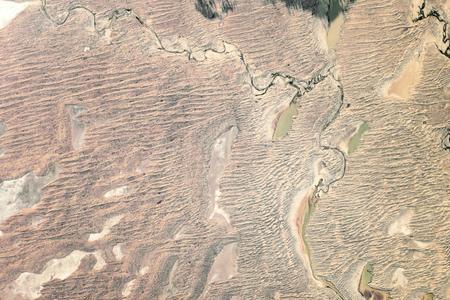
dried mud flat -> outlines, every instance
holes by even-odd
[[[0,0],[0,299],[450,299],[450,80],[449,1],[286,1],[242,0],[140,1],[43,0],[15,3]]]

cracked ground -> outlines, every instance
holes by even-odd
[[[271,0],[191,0],[185,1],[49,0],[17,2],[0,0],[0,300],[57,299],[258,299],[364,300],[391,299],[424,300],[450,299],[450,47],[449,32],[450,2],[442,0],[345,1]]]

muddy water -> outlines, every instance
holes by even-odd
[[[329,49],[335,49],[340,36],[341,30],[343,25],[345,21],[344,15],[341,13],[330,23],[327,35],[327,44]]]
[[[277,122],[275,130],[273,135],[273,139],[276,140],[280,139],[286,136],[288,132],[292,126],[293,122],[293,118],[298,115],[298,111],[297,107],[295,103],[291,103],[288,108],[283,111],[280,115]]]

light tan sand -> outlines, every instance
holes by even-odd
[[[397,98],[404,99],[409,99],[414,89],[418,83],[420,78],[420,73],[422,68],[422,64],[420,59],[414,58],[407,64],[396,79],[394,79],[388,88],[387,92],[389,96],[393,96]]]
[[[33,2],[20,2],[22,3],[10,1],[0,0],[0,30],[4,28],[16,17],[32,3]]]
[[[122,250],[121,246],[122,245],[118,244],[114,246],[112,250],[114,255],[116,259],[116,261],[121,261],[124,256]]]
[[[313,270],[311,264],[310,256],[308,246],[305,240],[305,230],[311,214],[311,200],[313,196],[314,191],[313,187],[300,192],[296,195],[292,204],[290,220],[291,231],[296,241],[297,247],[297,252],[305,268],[308,272],[310,276],[311,280],[313,280],[317,286],[323,286],[323,283],[315,278]]]
[[[391,223],[388,229],[388,234],[392,236],[393,235],[397,234],[410,235],[412,232],[409,225],[411,221],[414,214],[412,210],[408,210],[406,211],[401,213],[395,221]]]
[[[101,232],[97,233],[93,233],[89,235],[88,241],[92,242],[95,241],[99,240],[103,238],[109,234],[111,230],[111,228],[117,225],[123,217],[123,215],[118,215],[111,218],[106,221],[103,228]]]
[[[216,256],[214,263],[208,276],[208,282],[211,283],[217,282],[224,281],[228,280],[237,275],[238,266],[237,263],[237,243],[232,243],[224,246],[220,253]]]
[[[41,191],[43,187],[55,178],[56,174],[54,171],[50,171],[45,176],[37,176],[31,172],[17,179],[6,180],[0,183],[0,208],[0,223],[23,209],[31,207],[39,202],[41,197]]]
[[[208,175],[209,191],[209,195],[212,209],[210,214],[209,219],[233,231],[229,215],[224,209],[219,206],[219,202],[221,193],[220,188],[220,182],[227,164],[231,157],[231,147],[238,133],[237,128],[234,125],[218,137],[212,146],[209,171]]]
[[[104,194],[105,199],[106,198],[119,197],[125,195],[127,192],[127,186],[122,186],[120,187],[115,188],[111,190],[110,190]]]
[[[130,296],[134,288],[136,281],[136,279],[134,279],[126,283],[122,291],[122,295],[123,297],[127,297]]]
[[[406,271],[402,268],[397,268],[394,272],[392,276],[392,285],[396,287],[406,288],[408,283],[408,280],[404,273]]]
[[[63,280],[67,278],[79,268],[82,259],[90,253],[87,252],[76,250],[63,258],[49,260],[41,273],[30,273],[26,272],[21,274],[13,283],[12,288],[13,293],[21,296],[26,299],[38,299],[41,295],[42,285],[54,279]]]

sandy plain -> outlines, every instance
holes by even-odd
[[[433,299],[450,299],[450,211],[450,80],[449,1],[262,1],[186,1],[44,0],[36,2],[0,2],[0,299]]]

